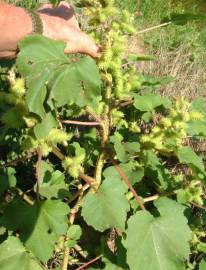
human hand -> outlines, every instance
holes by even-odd
[[[46,4],[41,7],[38,11],[43,23],[43,35],[47,37],[52,39],[65,41],[66,43],[65,53],[83,53],[88,54],[93,57],[97,57],[100,51],[100,47],[95,44],[85,33],[81,31],[77,22],[73,8],[66,2],[61,2],[59,6],[54,8],[51,4]]]

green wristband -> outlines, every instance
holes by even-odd
[[[29,14],[32,20],[32,34],[43,34],[43,24],[39,14],[36,12],[32,10],[25,9],[25,10],[27,13],[28,14]]]

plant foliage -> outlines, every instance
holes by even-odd
[[[134,18],[128,11],[117,8],[112,0],[80,0],[75,3],[87,17],[88,34],[97,42],[102,45],[102,55],[96,60],[80,54],[65,56],[64,51],[64,42],[55,41],[38,35],[32,35],[21,41],[19,45],[20,51],[16,61],[12,67],[1,66],[0,103],[0,141],[1,149],[0,172],[0,202],[1,206],[0,227],[0,270],[18,270],[63,269],[78,269],[82,264],[89,269],[174,270],[205,269],[206,238],[205,228],[206,214],[204,158],[191,145],[204,142],[206,134],[205,127],[206,119],[205,102],[200,98],[190,103],[183,98],[171,99],[153,93],[153,87],[165,83],[165,79],[157,79],[139,74],[137,66],[138,61],[152,60],[152,57],[135,55],[127,52],[127,39],[136,33],[133,23]],[[51,1],[54,5],[59,1]]]

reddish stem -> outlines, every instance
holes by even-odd
[[[100,122],[85,122],[81,121],[67,120],[61,120],[61,123],[68,124],[78,125],[89,126],[97,126],[101,125]]]
[[[137,194],[135,190],[130,182],[128,178],[121,168],[120,167],[115,161],[114,159],[111,159],[111,161],[114,166],[126,184],[134,196],[136,200],[139,204],[142,210],[145,210],[144,204],[143,203],[139,196]]]
[[[98,260],[103,256],[101,255],[99,255],[99,256],[84,264],[76,269],[76,270],[80,270],[84,269],[93,263]]]

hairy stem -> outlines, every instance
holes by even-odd
[[[64,253],[63,257],[62,270],[68,270],[69,258],[69,251],[70,251],[68,246],[67,245],[68,239],[65,239],[65,244]]]
[[[96,164],[95,177],[97,185],[97,187],[101,184],[102,180],[102,172],[106,158],[105,149],[107,146],[109,138],[110,132],[110,107],[111,91],[111,87],[107,87],[105,93],[105,106],[103,114],[104,117],[103,121],[101,139],[101,145],[102,149],[100,153]]]

